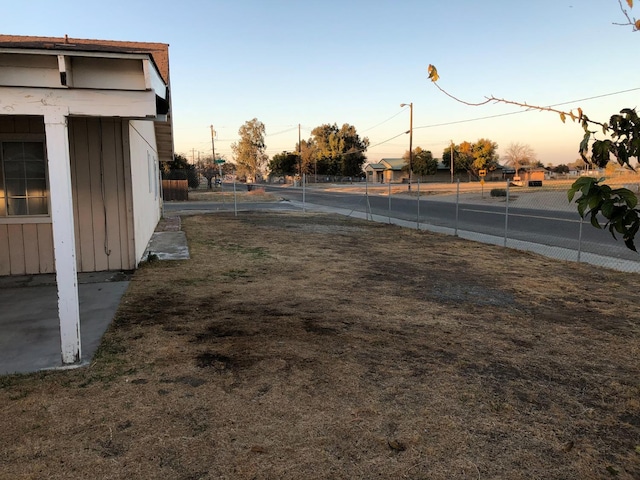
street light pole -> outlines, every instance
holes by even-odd
[[[402,103],[399,107],[404,107],[408,105],[410,108],[410,130],[406,133],[409,133],[410,137],[409,142],[409,171],[408,190],[410,193],[411,189],[412,176],[413,158],[412,145],[413,123],[413,104],[412,102],[409,104]]]

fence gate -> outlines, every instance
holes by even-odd
[[[165,201],[180,200],[188,201],[188,180],[162,180],[163,196]]]

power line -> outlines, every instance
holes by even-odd
[[[462,120],[436,124],[414,127],[414,129],[433,128],[477,121],[525,113],[536,110],[532,108],[506,113],[493,115]],[[602,98],[640,90],[640,87],[636,87],[631,89],[609,93],[575,100],[549,105],[546,107],[555,107]]]
[[[270,134],[265,134],[265,137],[274,136],[290,132],[297,129],[298,128],[297,125],[285,130],[276,133]]]
[[[371,145],[367,148],[369,149],[374,148],[381,145],[386,143],[410,132],[406,131],[388,139],[378,143],[374,145]],[[364,152],[366,150],[360,150]]]
[[[393,115],[387,119],[373,126],[368,128],[361,131],[361,133],[371,130],[389,121],[402,113],[407,109],[405,107],[404,109]]]

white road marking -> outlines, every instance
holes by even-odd
[[[520,217],[541,219],[558,221],[576,223],[580,223],[580,220],[574,220],[552,217],[537,215],[516,214],[516,213],[509,212],[509,216],[516,216]],[[504,212],[488,211],[484,210],[474,209],[460,209],[463,211],[488,214],[503,215],[506,213]]]

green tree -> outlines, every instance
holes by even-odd
[[[472,145],[472,149],[473,155],[472,172],[476,177],[479,170],[484,169],[491,171],[495,170],[498,165],[498,156],[497,152],[498,144],[487,139],[480,139]]]
[[[413,151],[413,172],[417,175],[421,176],[434,175],[437,171],[437,167],[438,163],[436,159],[434,159],[432,153],[424,150],[418,146]],[[408,171],[409,167],[409,151],[407,150],[403,156],[406,163],[404,167],[404,170]]]
[[[472,144],[466,141],[458,145],[451,145],[444,149],[442,156],[443,163],[450,171],[452,158],[453,159],[454,169],[454,173],[463,173],[468,172],[473,161],[472,150]],[[452,153],[452,148],[453,150],[453,156]]]
[[[313,129],[311,142],[315,145],[315,161],[318,173],[324,175],[359,176],[362,172],[362,166],[366,160],[365,152],[369,145],[369,141],[366,137],[361,139],[354,126],[344,123],[340,129],[335,122],[333,125],[325,124]]]
[[[270,173],[278,175],[294,175],[298,170],[300,156],[296,153],[284,151],[274,155],[267,165]]]
[[[256,118],[255,118],[242,125],[238,132],[240,139],[238,142],[234,142],[231,146],[237,170],[237,176],[244,177],[249,181],[255,181],[257,176],[261,173],[267,161],[268,157],[265,153],[266,146],[264,138],[265,136],[265,125]]]
[[[195,166],[189,163],[186,157],[180,154],[174,154],[173,160],[170,162],[163,162],[161,165],[162,179],[179,180],[187,180],[190,188],[197,188],[199,185],[199,176]]]
[[[480,139],[476,142],[472,143],[465,141],[458,145],[453,146],[454,173],[460,173],[465,172],[477,176],[479,169],[495,170],[498,165],[497,144],[487,139]],[[451,164],[451,145],[443,150],[443,164],[449,168]]]
[[[569,166],[568,166],[564,164],[559,164],[561,165],[558,165],[553,168],[553,172],[561,174],[566,174],[570,172]]]
[[[317,173],[317,146],[312,138],[306,140],[301,140],[299,149],[301,157],[302,167],[303,173],[309,174],[313,174]]]

